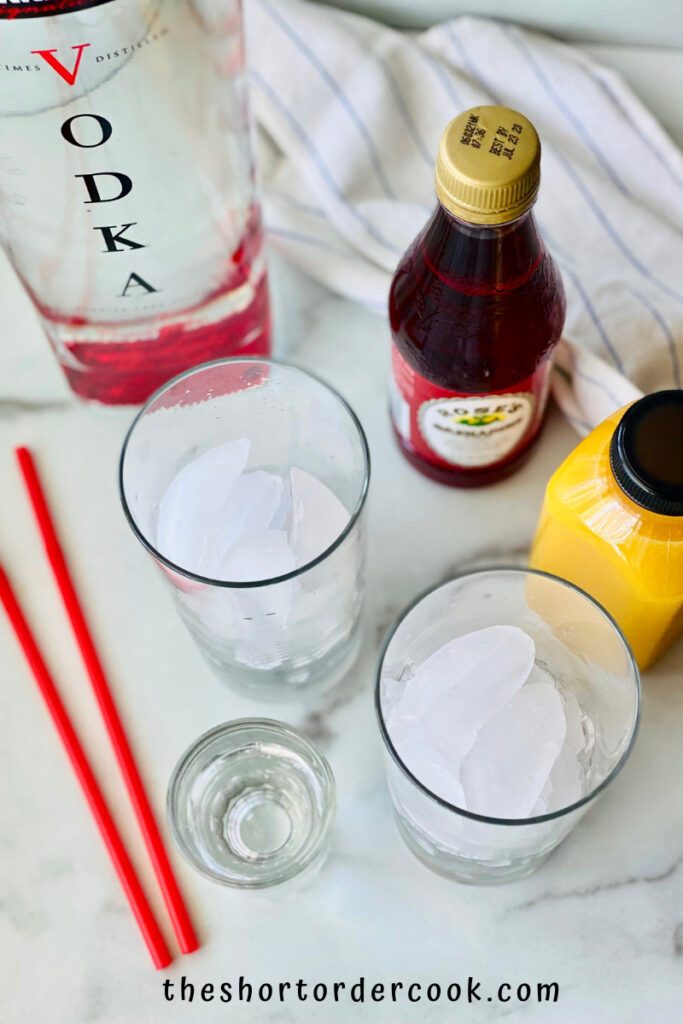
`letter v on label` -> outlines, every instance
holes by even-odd
[[[74,67],[71,71],[67,68],[53,55],[58,53],[58,49],[40,50],[31,51],[32,54],[40,55],[60,76],[68,84],[72,86],[75,84],[84,49],[92,44],[87,43],[74,46],[71,49],[78,51]]]

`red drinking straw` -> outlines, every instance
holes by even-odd
[[[43,658],[6,575],[0,565],[0,598],[50,713],[94,817],[135,918],[157,969],[167,967],[171,962],[171,957],[103,796]]]
[[[69,618],[133,806],[180,946],[182,953],[189,953],[197,949],[199,944],[177,883],[136,764],[67,566],[66,560],[57,535],[32,455],[26,447],[20,447],[15,451],[42,536],[49,561]]]

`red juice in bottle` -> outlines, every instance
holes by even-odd
[[[494,482],[514,471],[528,455],[542,428],[547,404],[553,350],[560,337],[565,317],[565,300],[561,277],[537,230],[532,211],[539,185],[540,143],[534,127],[522,114],[503,107],[483,106],[466,111],[449,124],[442,137],[436,167],[437,209],[399,263],[390,291],[389,309],[392,334],[391,414],[396,437],[406,458],[427,477],[455,486],[470,487]]]

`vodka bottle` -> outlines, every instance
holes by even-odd
[[[174,375],[195,364],[230,355],[263,355],[269,351],[270,320],[259,206],[256,202],[245,76],[240,0],[0,0],[0,240],[35,305],[72,390],[84,398],[109,403],[138,403]]]

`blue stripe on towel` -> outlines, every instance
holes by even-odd
[[[357,32],[345,13],[334,10],[330,12],[333,16],[339,13],[340,17],[335,17],[335,21],[339,28],[352,38],[365,53],[375,61],[386,78],[396,106],[404,121],[409,135],[416,149],[425,163],[432,169],[434,164],[436,154],[431,154],[428,148],[421,138],[415,122],[410,111],[406,105],[398,82],[389,65],[380,54],[376,53],[361,34]]]
[[[497,95],[495,90],[489,87],[472,61],[464,45],[456,33],[452,22],[447,22],[444,27],[454,49],[457,53],[464,68],[472,80],[484,90],[498,105],[502,105],[502,100]]]
[[[396,194],[390,184],[383,169],[375,143],[361,117],[344,90],[308,45],[296,32],[289,22],[276,11],[267,0],[258,0],[259,4],[263,9],[288,37],[301,53],[305,56],[326,82],[339,100],[358,130],[364,141],[372,164],[383,189],[390,198],[397,199]]]
[[[607,81],[597,74],[591,72],[591,77],[594,81],[610,99],[620,112],[622,116],[628,123],[641,142],[649,149],[677,186],[683,187],[683,182],[668,161],[655,144],[640,128],[633,118],[631,112],[624,106],[619,97],[612,89]]]
[[[558,262],[568,263],[573,265],[577,262],[572,255],[566,251],[548,231],[545,225],[540,220],[536,215],[536,221],[538,225],[542,239],[547,245],[551,251],[551,255],[557,258]]]
[[[371,237],[395,256],[397,251],[376,229],[372,223],[357,209],[349,203],[324,162],[320,154],[311,139],[302,126],[284,104],[281,98],[265,80],[259,72],[252,68],[250,72],[250,78],[267,96],[289,123],[292,129],[305,147],[315,163],[321,175],[337,199],[364,228]]]
[[[317,207],[303,202],[292,196],[268,186],[262,187],[265,195],[275,200],[280,201],[300,211],[316,217],[326,219],[325,211],[321,207]]]
[[[574,113],[570,106],[566,103],[520,35],[510,25],[500,25],[501,29],[517,49],[531,69],[549,97],[569,122],[614,184],[625,196],[632,195],[602,153],[581,121]]]
[[[569,266],[565,266],[564,271],[573,283],[582,300],[587,311],[606,348],[620,372],[624,374],[624,368],[618,353],[614,347],[589,297],[575,272]]]
[[[417,50],[430,66],[441,83],[450,101],[455,106],[451,117],[455,116],[466,109],[468,105],[465,104],[448,74],[442,66],[439,58],[427,50],[421,47],[417,47]]]
[[[355,255],[352,250],[345,249],[340,246],[335,246],[325,241],[303,233],[284,228],[269,225],[265,228],[267,233],[290,240],[300,242],[320,249],[324,251],[345,257],[345,258],[354,259]]]
[[[387,64],[383,64],[385,72],[397,106],[405,122],[412,140],[421,157],[430,169],[433,167],[435,161],[436,153],[432,154],[421,138],[417,127],[410,111],[405,102],[401,92],[399,84],[394,75],[392,70]]]
[[[680,365],[676,346],[676,342],[670,328],[659,311],[650,301],[647,297],[635,289],[629,288],[630,293],[634,295],[650,312],[661,328],[665,336],[670,354],[672,363],[672,369],[675,386],[680,389],[682,387]]]
[[[630,264],[645,278],[666,294],[683,304],[683,295],[656,277],[631,251],[606,216],[599,204],[594,198],[572,164],[556,149],[546,144],[546,148],[551,150],[583,196],[586,202],[605,231]]]
[[[581,418],[569,413],[566,409],[562,409],[563,414],[573,426],[585,429],[586,433],[591,433],[594,428],[590,423]]]
[[[596,378],[592,377],[581,370],[580,370],[573,361],[572,370],[574,375],[585,381],[604,393],[610,400],[614,404],[615,410],[621,408],[624,404],[623,400],[617,396],[609,389],[605,383]]]

